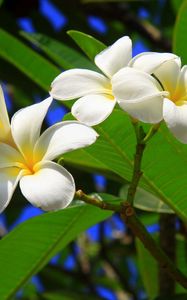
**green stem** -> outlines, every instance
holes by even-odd
[[[143,142],[143,143],[147,143],[155,134],[158,130],[160,126],[161,123],[157,123],[157,124],[152,125],[146,136],[144,137]]]
[[[120,213],[122,219],[131,230],[137,238],[139,238],[143,244],[154,258],[156,259],[159,264],[168,275],[180,284],[185,288],[187,288],[187,277],[177,269],[173,262],[169,258],[162,250],[159,246],[147,231],[145,227],[137,217],[133,207],[128,201],[124,201],[121,205],[113,204],[103,201],[96,197],[87,195],[80,190],[76,192],[75,197],[87,203],[95,206],[102,209],[109,210]]]
[[[134,128],[137,142],[136,147],[136,151],[134,157],[134,164],[132,177],[128,190],[127,197],[127,201],[132,204],[133,204],[134,199],[135,195],[142,173],[141,168],[141,164],[143,156],[144,148],[145,150],[146,145],[143,141],[146,135],[143,129],[139,124],[137,120],[131,119],[131,122]]]
[[[150,129],[146,135],[143,129],[139,124],[137,120],[131,119],[131,121],[135,131],[137,143],[136,147],[136,151],[134,157],[134,164],[132,177],[130,185],[128,189],[127,197],[127,201],[132,204],[133,204],[134,199],[138,185],[138,184],[143,173],[141,170],[141,165],[143,157],[144,149],[145,151],[146,144],[155,134],[158,130],[160,123],[152,125]]]
[[[139,238],[145,247],[150,253],[157,261],[162,269],[174,280],[181,284],[184,288],[187,288],[187,278],[175,265],[172,261],[164,252],[155,241],[152,237],[147,231],[145,227],[140,221],[137,217],[135,212],[132,206],[127,202],[123,205],[124,209],[122,213],[121,212],[121,217],[134,234],[135,236]]]
[[[83,201],[88,204],[90,204],[102,209],[107,210],[113,211],[116,212],[120,212],[121,210],[121,206],[119,205],[109,203],[105,202],[94,196],[89,196],[85,194],[82,190],[78,190],[75,194],[75,198]]]
[[[137,141],[139,138],[139,121],[138,120],[131,117],[131,124],[133,125],[136,136]]]
[[[138,185],[139,182],[142,175],[141,167],[142,157],[143,159],[143,154],[146,144],[141,143],[137,143],[136,148],[136,152],[134,158],[134,165],[132,179],[130,185],[128,189],[127,197],[127,201],[132,204],[133,204],[133,202]]]

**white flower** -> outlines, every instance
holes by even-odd
[[[175,107],[175,111],[181,111],[181,104],[185,104],[185,101],[181,102],[186,96],[184,77],[185,77],[185,67],[180,72],[180,58],[172,54],[146,53],[134,58],[129,65],[132,68],[128,67],[124,68],[117,72],[112,79],[113,93],[122,109],[129,113],[130,115],[139,120],[148,123],[158,123],[164,118],[167,124],[174,133],[174,123],[178,122],[175,116],[171,116],[171,108]],[[167,55],[166,59],[160,60],[161,55]],[[170,112],[166,111],[170,108]]]
[[[53,98],[60,100],[67,100],[79,98],[72,107],[72,114],[80,121],[88,125],[95,125],[105,120],[111,113],[116,103],[116,101],[112,94],[111,79],[114,74],[121,68],[126,66],[130,60],[132,55],[132,44],[130,38],[126,36],[118,40],[111,46],[107,48],[95,57],[95,63],[106,76],[103,75],[97,72],[85,69],[74,69],[66,71],[57,76],[52,83],[52,88],[50,93]]]
[[[160,54],[155,54],[154,59],[150,58],[150,53],[148,52],[143,55],[139,55],[132,59],[132,42],[128,36],[124,36],[118,40],[112,45],[100,53],[95,58],[95,63],[100,70],[105,74],[105,76],[97,72],[84,69],[74,69],[66,71],[57,76],[52,83],[52,88],[50,93],[53,98],[60,100],[67,100],[79,98],[72,107],[72,115],[80,121],[92,126],[100,123],[106,119],[111,114],[116,103],[116,99],[113,94],[112,85],[113,78],[119,70],[127,66],[133,67],[145,70],[147,72],[151,72],[166,60],[173,58],[174,55],[166,53]]]
[[[20,182],[20,188],[23,194],[27,199],[31,203],[35,206],[40,207],[44,210],[55,210],[65,208],[73,199],[75,191],[75,186],[73,177],[65,168],[52,161],[61,154],[83,147],[87,146],[95,142],[98,135],[93,129],[76,121],[67,121],[58,123],[50,127],[40,135],[41,126],[44,118],[52,101],[51,97],[37,104],[32,105],[18,111],[13,117],[10,125],[2,91],[0,89],[0,123],[1,127],[0,144],[0,212],[6,208],[10,201],[18,182]]]

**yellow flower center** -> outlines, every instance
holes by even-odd
[[[183,105],[187,103],[187,96],[185,92],[185,90],[183,86],[177,86],[176,90],[174,92],[170,92],[170,97],[169,97],[171,101],[172,101],[176,104],[175,105],[179,106]]]
[[[37,170],[36,166],[38,162],[39,161],[37,161],[33,159],[33,154],[30,150],[30,152],[31,153],[27,152],[27,156],[19,163],[19,167],[25,171],[25,175],[31,175],[35,173],[36,173]]]
[[[21,169],[25,171],[25,175],[31,175],[35,173],[34,166],[33,164],[28,164],[28,162],[24,162],[26,163],[20,163],[19,166]]]
[[[109,100],[114,100],[114,96],[111,94],[107,94],[108,101]]]

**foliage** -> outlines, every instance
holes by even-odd
[[[0,299],[12,299],[22,287],[21,299],[72,299],[77,298],[82,299],[93,296],[93,299],[121,299],[119,295],[135,299],[141,299],[140,292],[144,291],[149,299],[158,297],[157,274],[158,266],[146,252],[141,243],[137,242],[137,251],[134,244],[134,236],[129,232],[116,214],[111,217],[112,213],[76,201],[72,206],[62,211],[44,214],[31,219],[17,226],[0,241]],[[54,0],[50,2],[60,11],[64,13],[69,22],[56,31],[39,8],[37,0],[27,6],[18,0],[17,8],[9,1],[1,1],[0,58],[1,66],[0,77],[12,99],[12,113],[21,107],[32,103],[33,99],[43,99],[50,89],[51,82],[63,69],[82,68],[98,71],[93,61],[96,54],[105,49],[105,47],[124,34],[132,37],[134,46],[141,42],[142,48],[164,52],[173,51],[182,58],[183,63],[187,63],[186,51],[187,1],[164,1],[162,5],[157,1],[66,1]],[[100,136],[97,142],[92,146],[63,155],[58,161],[69,168],[75,179],[77,187],[82,189],[89,194],[96,190],[107,192],[101,197],[106,201],[119,204],[126,196],[127,188],[132,176],[136,138],[129,117],[118,106],[108,119],[95,127]],[[178,142],[169,132],[163,123],[158,132],[148,144],[142,164],[143,175],[140,181],[140,188],[135,199],[135,206],[139,208],[138,213],[144,218],[150,218],[149,226],[158,222],[158,212],[175,212],[179,219],[177,245],[177,256],[179,267],[186,271],[186,253],[184,249],[186,232],[185,223],[187,219],[187,191],[186,187],[187,177],[187,147]],[[9,228],[18,217],[25,204],[18,190],[11,205],[4,214]],[[31,33],[21,30],[18,21],[28,15],[37,31]],[[89,25],[88,20],[89,16],[102,18],[107,32],[98,31]],[[38,292],[30,280],[36,273],[42,281],[45,289]],[[95,184],[92,173],[97,173],[106,177],[107,183],[105,187]],[[98,232],[97,238],[93,242],[86,229],[109,218],[95,227]],[[133,273],[130,263],[136,268],[139,264],[139,273],[133,283],[129,280]],[[99,287],[104,287],[114,294],[110,297],[99,293]],[[71,269],[65,268],[67,257],[73,257],[74,265]],[[57,264],[50,263],[51,258],[58,253]],[[62,102],[66,108],[71,108],[72,102]],[[185,292],[178,284],[176,294]],[[151,276],[145,272],[147,264],[151,269]],[[148,124],[141,124],[147,133],[149,128]],[[185,299],[185,295],[178,295],[173,299]],[[63,119],[68,120],[72,118],[69,113]],[[108,236],[103,233],[110,227],[110,232]],[[57,108],[62,107],[62,103],[56,103]]]

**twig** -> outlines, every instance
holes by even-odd
[[[157,261],[160,265],[168,274],[168,275],[180,284],[185,288],[187,288],[187,278],[174,264],[157,244],[155,241],[147,231],[145,227],[137,217],[134,209],[131,204],[125,201],[120,205],[114,205],[107,202],[102,201],[95,197],[91,197],[85,194],[81,191],[76,192],[76,197],[81,200],[87,203],[98,207],[102,209],[108,210],[112,210],[120,213],[122,219],[126,224],[132,231],[135,236],[139,238],[151,254]]]
[[[143,154],[146,144],[142,143],[138,143],[136,147],[136,152],[134,158],[134,165],[132,179],[130,185],[128,189],[127,197],[127,201],[132,204],[133,204],[133,202],[137,188],[139,181],[143,173],[142,174],[141,168],[141,164],[143,156]]]
[[[134,164],[132,177],[128,190],[127,197],[127,201],[132,204],[134,199],[138,184],[141,177],[142,176],[141,165],[144,149],[145,151],[146,144],[144,141],[144,140],[146,137],[146,135],[142,127],[140,125],[139,127],[139,122],[137,120],[131,119],[131,122],[134,128],[135,133],[137,142],[136,147],[136,151],[134,157]]]
[[[156,133],[159,129],[160,123],[152,125],[150,129],[147,134],[145,133],[143,129],[139,124],[137,120],[131,119],[131,122],[134,128],[135,133],[137,142],[136,147],[136,151],[134,157],[134,162],[133,173],[131,181],[128,190],[127,197],[127,201],[132,204],[135,196],[138,185],[138,184],[143,173],[141,170],[141,165],[143,157],[144,149],[145,151],[146,144]]]
[[[75,194],[76,199],[78,199],[84,201],[86,203],[91,204],[105,210],[115,211],[116,212],[120,212],[121,210],[121,209],[120,205],[113,204],[109,203],[107,203],[94,196],[89,196],[85,194],[82,190],[78,190]]]

